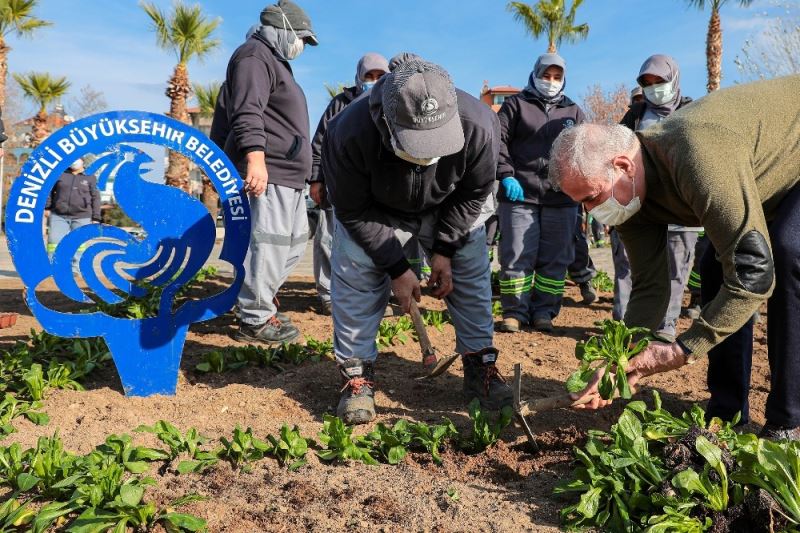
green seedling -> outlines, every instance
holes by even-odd
[[[10,394],[6,394],[0,404],[0,439],[16,431],[12,424],[13,420],[18,417],[23,416],[35,424],[40,425],[44,425],[49,422],[49,418],[47,414],[37,411],[42,408],[41,402],[31,402],[20,400]]]
[[[306,344],[306,350],[313,356],[320,358],[333,359],[333,340],[330,339],[322,341],[309,336],[305,336]]]
[[[221,437],[220,440],[222,447],[219,453],[219,457],[229,460],[234,466],[240,468],[246,472],[250,470],[249,463],[263,458],[271,449],[269,443],[254,436],[251,427],[244,431],[237,425],[233,432],[231,440]]]
[[[413,329],[413,325],[408,317],[401,317],[394,321],[386,319],[382,320],[380,324],[376,340],[379,349],[385,349],[398,344],[405,344],[408,340],[408,336],[404,333]]]
[[[595,373],[602,368],[604,372],[598,387],[600,395],[603,399],[611,399],[617,392],[622,399],[631,399],[631,392],[627,379],[626,368],[630,359],[645,349],[650,339],[646,337],[633,344],[634,337],[648,334],[648,330],[644,328],[627,328],[623,321],[606,320],[599,324],[603,329],[603,336],[594,336],[585,342],[578,342],[575,349],[575,356],[580,362],[579,369],[570,375],[566,383],[567,392],[576,393],[584,390]]]
[[[592,287],[599,291],[604,292],[614,292],[614,282],[606,272],[599,269],[591,282]]]
[[[472,430],[468,438],[461,443],[461,447],[473,453],[478,453],[495,444],[500,437],[501,433],[511,422],[513,418],[513,408],[509,406],[503,407],[497,420],[491,421],[487,416],[483,410],[478,399],[474,398],[470,403],[468,407],[469,416],[472,421]]]
[[[701,474],[690,468],[682,471],[675,475],[672,480],[672,485],[687,494],[700,494],[704,499],[704,504],[710,509],[721,512],[728,508],[729,499],[728,490],[728,475],[727,470],[722,460],[722,450],[712,443],[705,437],[701,435],[696,438],[696,449],[705,459],[707,463]],[[716,472],[719,478],[718,482],[711,481],[709,474],[710,470]]]
[[[308,440],[302,437],[297,426],[291,428],[285,424],[281,428],[280,433],[278,438],[272,435],[268,435],[267,439],[271,446],[269,453],[277,458],[281,465],[288,465],[289,470],[296,470],[307,463],[306,456],[308,449]]]
[[[372,449],[368,440],[363,437],[352,437],[352,428],[346,426],[340,418],[324,414],[322,431],[318,435],[319,441],[325,448],[317,451],[317,455],[324,461],[342,461],[355,460],[371,465],[379,464],[372,454]]]
[[[499,300],[495,300],[492,304],[492,315],[495,317],[502,317],[503,313],[503,309],[502,304]]]
[[[415,423],[409,424],[409,429],[413,436],[413,444],[419,445],[430,453],[435,464],[441,464],[442,460],[440,451],[445,442],[458,436],[458,432],[453,423],[445,417],[440,424],[430,426],[424,423]]]
[[[800,526],[800,441],[790,441],[774,442],[758,438],[754,435],[741,435],[738,440],[739,448],[734,452],[741,468],[731,476],[733,480],[763,489],[769,493],[781,507],[790,523],[796,527]]]
[[[407,453],[407,450],[414,438],[410,428],[409,423],[405,420],[398,420],[391,428],[386,426],[382,423],[378,423],[376,427],[367,436],[380,459],[388,464],[395,465],[403,461]]]
[[[451,323],[450,318],[446,311],[432,310],[428,310],[422,314],[423,323],[427,326],[435,327],[439,332],[443,331],[443,325]]]

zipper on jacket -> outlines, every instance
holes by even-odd
[[[421,188],[422,176],[422,168],[420,165],[416,165],[413,170],[414,174],[413,189],[414,189],[415,201],[418,209],[422,208]]]

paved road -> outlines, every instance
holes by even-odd
[[[7,277],[15,278],[18,277],[10,257],[8,249],[5,234],[0,237],[0,278]],[[597,268],[608,272],[613,278],[613,264],[611,258],[610,248],[601,248],[599,249],[592,249],[590,253]],[[312,257],[312,242],[309,241],[305,253],[293,275],[304,276],[309,276],[313,275]],[[216,266],[223,272],[232,272],[228,265],[219,261],[210,260],[209,264]],[[215,258],[219,256],[221,245],[219,239],[211,256]]]

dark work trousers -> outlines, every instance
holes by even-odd
[[[575,258],[568,268],[569,277],[576,283],[581,284],[591,281],[597,273],[589,253],[588,239],[582,228],[583,216],[582,211],[579,211],[576,220],[576,226],[573,240],[575,249]]]
[[[504,318],[515,318],[521,322],[528,323],[541,318],[554,319],[560,311],[568,266],[574,261],[574,229],[577,207],[543,206],[518,202],[501,202],[498,208],[501,236],[499,248],[501,269],[499,281]]]
[[[784,427],[800,427],[800,326],[800,234],[800,186],[795,186],[793,191],[783,200],[769,229],[775,270],[776,287],[768,303],[768,349],[771,377],[771,386],[766,408],[766,418],[769,423]],[[747,324],[709,352],[708,386],[711,393],[707,414],[729,420],[741,410],[743,422],[749,421],[749,394],[753,339],[753,318]],[[709,244],[701,263],[702,289],[702,301],[704,305],[716,295],[723,281],[721,264],[716,260],[714,247]]]

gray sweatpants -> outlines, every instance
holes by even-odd
[[[327,302],[331,300],[331,256],[334,226],[334,217],[332,208],[326,209],[319,209],[319,218],[316,231],[314,236],[313,251],[313,265],[316,287],[319,299],[323,302]]]
[[[332,311],[334,327],[334,351],[338,361],[354,358],[374,361],[378,354],[375,338],[389,298],[391,287],[390,278],[384,271],[377,268],[371,258],[351,237],[343,225],[337,221],[335,225],[332,258]],[[483,225],[485,218],[480,219],[473,228],[466,243],[452,258],[453,292],[444,298],[456,332],[456,351],[463,354],[477,351],[493,345],[493,319],[491,309],[490,269]],[[413,235],[418,235],[420,243],[428,256],[432,247],[435,216],[427,216],[410,223],[397,221],[395,233],[401,243],[407,243]]]
[[[670,299],[666,316],[657,330],[659,334],[670,337],[674,337],[676,333],[676,327],[682,304],[684,291],[688,280],[689,273],[693,264],[695,249],[698,237],[698,233],[694,231],[669,231],[667,243],[670,281]]]
[[[504,318],[515,318],[525,323],[540,318],[554,319],[560,311],[568,266],[573,262],[575,253],[574,239],[576,223],[577,207],[554,207],[501,201],[498,211],[501,235],[500,246],[500,287]]]
[[[270,183],[265,193],[257,197],[250,197],[251,221],[251,237],[244,264],[246,271],[244,282],[238,297],[238,303],[241,322],[254,326],[263,324],[278,312],[273,300],[278,291],[301,258],[308,238],[308,222],[303,191]]]

